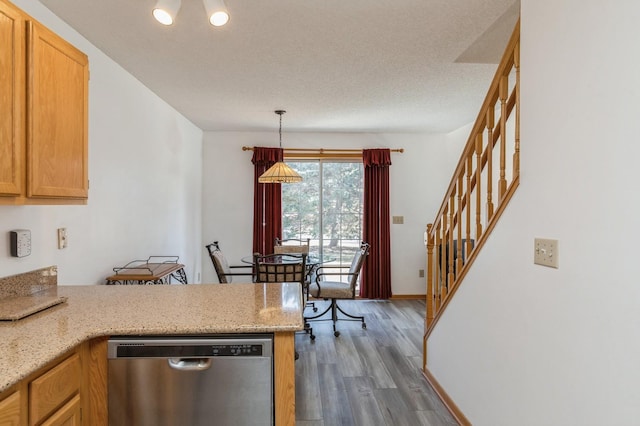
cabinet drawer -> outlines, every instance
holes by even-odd
[[[20,425],[20,395],[18,390],[6,398],[0,401],[0,425],[7,426],[16,426]]]
[[[34,425],[57,409],[75,393],[79,392],[81,384],[81,376],[82,372],[80,356],[75,353],[50,370],[31,382],[29,386],[29,423]]]

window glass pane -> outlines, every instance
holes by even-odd
[[[282,235],[283,239],[293,238],[305,240],[310,237],[310,252],[319,255],[318,248],[320,221],[318,213],[320,206],[320,188],[319,184],[320,168],[320,162],[288,162],[288,164],[302,176],[303,181],[299,183],[282,185],[282,224],[283,228]]]
[[[324,260],[324,265],[349,266],[361,242],[362,228],[363,180],[363,167],[361,162],[331,161],[286,161],[304,178],[301,184],[282,184],[283,208],[283,238],[311,238],[311,253],[319,256]]]
[[[335,163],[324,163],[323,171],[323,237],[325,241],[325,254],[334,259],[341,265],[349,265],[361,238],[363,173],[361,163],[333,162]]]

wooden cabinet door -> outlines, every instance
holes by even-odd
[[[0,425],[7,426],[17,426],[21,425],[20,406],[20,395],[18,391],[17,391],[12,394],[0,402]]]
[[[35,197],[88,198],[88,59],[84,54],[52,32],[36,22],[27,21],[27,58],[27,196]]]
[[[76,394],[72,399],[50,417],[45,421],[43,422],[41,426],[81,426],[81,413],[80,396]]]
[[[32,381],[29,385],[29,424],[36,424],[48,416],[62,405],[63,402],[73,395],[80,392],[82,379],[82,362],[80,357],[76,352],[74,354]]]
[[[0,195],[21,195],[23,191],[24,173],[24,108],[25,80],[24,76],[25,64],[24,48],[25,44],[25,20],[20,11],[2,0],[0,0]]]

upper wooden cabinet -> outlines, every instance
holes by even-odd
[[[87,198],[88,192],[87,150],[88,94],[88,60],[86,56],[52,32],[35,22],[27,21],[28,37],[27,64],[28,68],[27,91],[28,96],[27,121],[27,196],[32,197],[58,197]]]
[[[0,190],[0,204],[85,204],[88,196],[88,60],[86,55],[15,7],[5,0],[0,0],[0,92],[9,96],[0,95]]]
[[[25,133],[24,112],[25,104],[24,100],[25,90],[25,54],[24,49],[25,21],[24,17],[19,10],[5,3],[0,0],[0,194],[19,196],[24,193],[24,139]]]

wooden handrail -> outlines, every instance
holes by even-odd
[[[462,153],[434,221],[427,225],[427,291],[425,329],[423,346],[426,350],[427,339],[491,232],[519,184],[520,142],[519,138],[520,72],[519,44],[520,24],[518,20]],[[426,352],[422,358],[426,369]]]
[[[493,133],[492,137],[490,139],[494,148],[501,134],[501,130],[499,126],[493,129],[492,133]],[[509,98],[507,105],[507,110],[509,115],[510,115],[515,105],[515,101],[516,95],[515,90]],[[488,161],[491,150],[485,150],[482,156],[482,160],[481,167],[484,168]],[[475,188],[476,181],[476,177],[474,174],[471,179],[470,183],[468,187],[472,192]],[[462,204],[462,210],[466,205],[466,199],[463,199]]]
[[[502,60],[495,75],[486,98],[482,105],[480,113],[479,113],[463,151],[462,155],[458,163],[448,188],[445,194],[449,194],[455,185],[456,181],[455,177],[459,175],[461,170],[465,168],[464,160],[469,152],[474,150],[474,143],[475,135],[481,134],[485,124],[484,120],[486,112],[490,107],[494,106],[497,101],[497,91],[500,79],[506,67],[507,63],[512,63],[514,54],[512,50],[511,54],[509,50],[519,49],[519,35],[520,21],[518,20],[511,38],[503,56]],[[445,195],[444,201],[435,218],[440,217],[444,206],[448,197]],[[514,103],[517,101],[514,98]]]

